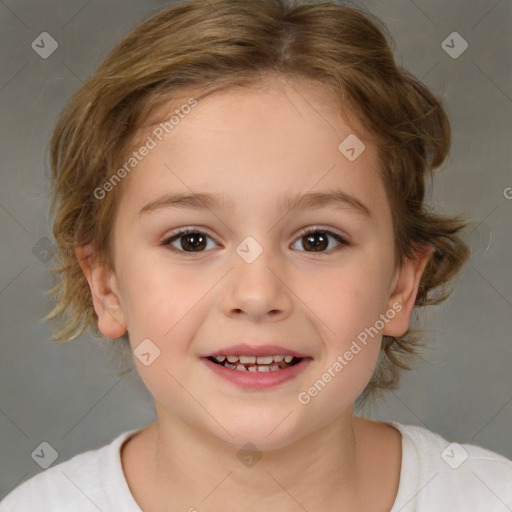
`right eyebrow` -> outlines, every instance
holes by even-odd
[[[201,209],[224,209],[226,204],[224,196],[216,194],[196,193],[185,193],[181,194],[166,194],[146,204],[139,212],[139,214],[146,214],[162,208],[167,208],[171,207],[178,208]]]

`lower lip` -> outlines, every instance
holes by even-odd
[[[305,370],[311,361],[311,358],[304,358],[298,363],[293,366],[278,370],[266,372],[252,372],[227,368],[221,365],[217,364],[206,358],[200,359],[214,372],[221,377],[243,388],[252,389],[268,389],[279,385],[296,377]]]

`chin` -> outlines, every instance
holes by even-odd
[[[300,427],[291,422],[289,418],[285,419],[287,415],[281,413],[274,417],[262,418],[262,414],[249,414],[243,417],[234,418],[232,422],[227,421],[225,416],[222,425],[230,434],[216,424],[214,435],[230,446],[238,450],[245,448],[249,443],[253,445],[260,451],[264,451],[277,450],[288,446],[307,434],[307,432],[301,432]]]

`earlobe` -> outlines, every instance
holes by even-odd
[[[406,259],[395,277],[392,291],[388,300],[388,308],[397,311],[395,315],[386,325],[383,331],[383,335],[394,336],[401,336],[409,329],[409,320],[414,307],[421,279],[426,266],[432,255],[434,248],[429,246],[416,254],[415,259]],[[402,307],[397,307],[399,303]]]
[[[75,253],[81,268],[88,282],[92,297],[95,311],[98,318],[98,328],[103,335],[109,338],[117,338],[123,335],[127,331],[125,318],[119,297],[116,277],[112,269],[98,257],[92,243],[85,246],[75,248]]]

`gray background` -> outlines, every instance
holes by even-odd
[[[21,482],[42,470],[30,456],[42,441],[50,443],[59,454],[55,465],[78,453],[104,445],[123,431],[142,427],[155,419],[151,397],[134,370],[123,377],[116,376],[116,366],[103,344],[88,335],[69,344],[56,345],[49,342],[50,326],[38,320],[49,311],[49,299],[42,294],[50,287],[51,246],[45,246],[52,234],[47,215],[49,187],[44,174],[45,148],[57,116],[69,97],[128,29],[163,6],[168,2],[133,0],[86,1],[1,0],[0,5],[1,44],[0,49],[1,156],[0,223],[2,246],[0,257],[0,461],[0,498]],[[394,38],[397,59],[445,100],[455,136],[451,156],[437,179],[431,204],[447,213],[463,213],[472,222],[465,237],[473,249],[472,259],[459,278],[457,289],[446,303],[422,314],[429,346],[410,373],[404,374],[400,391],[388,393],[379,403],[361,412],[374,418],[423,426],[457,442],[477,444],[512,458],[512,347],[510,335],[512,288],[510,265],[512,200],[505,197],[506,187],[512,187],[510,125],[512,118],[511,48],[512,8],[511,0],[491,1],[388,0],[380,2],[368,1],[363,4],[384,20]],[[31,47],[32,40],[46,30],[60,45],[48,59],[42,59]],[[451,58],[440,45],[455,30],[470,44],[458,59]]]

